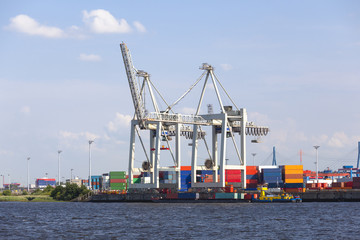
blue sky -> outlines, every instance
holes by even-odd
[[[215,73],[239,107],[245,107],[249,114],[249,120],[270,127],[271,133],[263,139],[261,144],[248,144],[248,161],[252,162],[251,153],[256,153],[255,164],[270,164],[272,147],[277,146],[279,164],[299,164],[299,149],[304,150],[303,160],[305,168],[314,170],[315,152],[312,145],[320,145],[319,152],[320,170],[328,167],[337,168],[345,164],[356,165],[357,143],[360,139],[360,113],[358,109],[360,84],[360,3],[356,1],[303,1],[299,2],[267,1],[120,1],[78,1],[74,2],[52,1],[1,1],[0,6],[0,133],[0,174],[6,175],[10,174],[13,181],[26,183],[26,157],[31,156],[31,181],[48,173],[48,177],[57,177],[57,150],[61,148],[61,177],[70,178],[70,168],[76,176],[86,178],[88,170],[88,139],[96,138],[93,148],[93,174],[99,174],[113,170],[126,170],[128,163],[129,120],[133,114],[133,107],[119,47],[119,42],[126,42],[132,54],[135,67],[149,71],[152,80],[168,102],[173,102],[202,74],[198,67],[206,61],[215,67]],[[200,91],[198,87],[176,108],[178,112],[189,113],[196,108]],[[219,111],[214,96],[209,96],[203,104],[214,104],[214,110]],[[187,149],[183,155],[185,164],[189,162]]]

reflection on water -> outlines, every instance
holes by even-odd
[[[357,238],[360,231],[358,224],[360,220],[360,203],[286,203],[282,204],[220,203],[176,204],[166,203],[49,203],[0,202],[0,239],[166,239],[267,239],[342,239],[347,236]]]

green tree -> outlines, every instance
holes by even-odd
[[[5,196],[11,196],[11,194],[12,194],[10,190],[5,190],[1,193]]]
[[[22,193],[22,195],[28,195],[29,194],[25,189]]]
[[[84,186],[79,187],[77,184],[73,184],[67,183],[65,187],[59,186],[58,186],[51,192],[50,196],[54,199],[58,200],[69,201],[81,195],[87,194],[90,191]]]

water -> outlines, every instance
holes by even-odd
[[[184,203],[175,204],[167,203],[71,203],[63,202],[59,203],[5,202],[0,202],[0,239],[242,239],[341,239],[348,238],[355,239],[359,238],[360,230],[358,226],[360,219],[360,203],[279,203],[275,204],[227,203],[196,204]]]

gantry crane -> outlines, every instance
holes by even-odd
[[[268,131],[267,127],[256,126],[252,123],[248,123],[246,109],[238,109],[233,101],[231,100],[236,109],[232,111],[232,107],[223,105],[217,83],[225,90],[213,72],[213,67],[208,64],[203,64],[201,68],[203,72],[199,79],[177,100],[164,111],[160,111],[156,102],[153,91],[153,85],[150,79],[149,74],[141,70],[137,70],[133,65],[130,53],[125,43],[121,43],[120,46],[131,93],[135,110],[135,114],[134,118],[131,122],[130,147],[129,154],[129,188],[159,188],[159,181],[160,143],[161,139],[166,140],[174,162],[174,166],[167,168],[162,167],[161,170],[173,171],[177,171],[177,186],[180,190],[181,145],[180,147],[180,136],[184,136],[188,138],[192,139],[192,156],[191,160],[192,170],[192,187],[225,187],[225,170],[226,138],[231,136],[240,165],[226,166],[226,168],[242,169],[242,187],[246,188],[246,135],[259,136],[267,135]],[[191,91],[204,76],[206,76],[202,91],[195,115],[186,115],[175,113],[170,113],[173,107]],[[210,77],[212,81],[222,113],[201,115],[199,114],[205,92],[207,82]],[[142,169],[134,168],[135,148],[135,135],[138,135],[147,159],[142,165]],[[196,183],[196,171],[202,169],[213,170],[215,178],[213,183]],[[209,156],[209,158],[202,167],[197,165],[198,140],[204,140]],[[142,93],[145,88],[145,84],[148,87],[152,102],[155,111],[147,114],[142,97]],[[133,172],[146,171],[150,173],[150,183],[133,184]],[[212,154],[210,151],[206,142],[205,137],[206,132],[202,130],[202,126],[208,126],[212,127]],[[150,147],[146,148],[140,137],[139,130],[150,130]],[[170,136],[175,136],[175,155],[172,151],[168,142]],[[241,137],[241,153],[234,137],[234,133],[239,133]],[[143,82],[140,90],[135,77],[143,77]],[[221,134],[219,144],[217,139],[217,134]],[[220,180],[218,181],[218,170],[219,168]],[[220,144],[220,155],[218,152],[218,146]],[[218,164],[218,157],[220,161]]]

